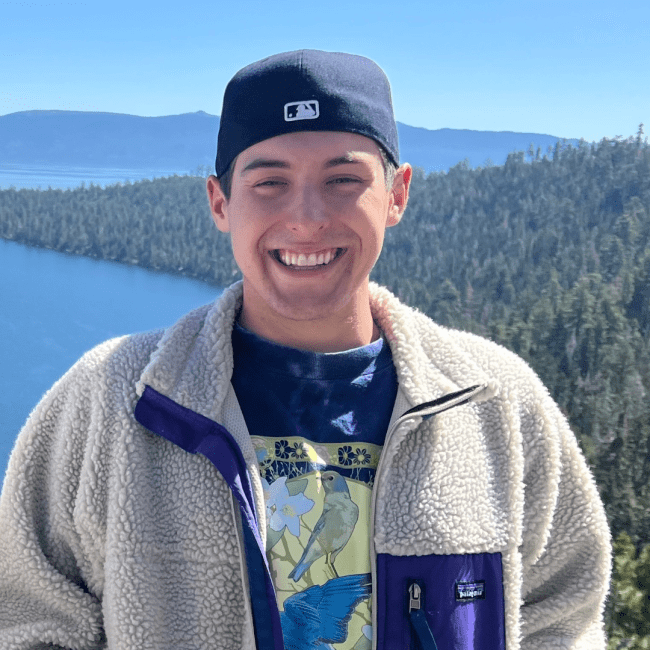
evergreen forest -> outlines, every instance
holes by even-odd
[[[400,226],[387,230],[384,251],[371,277],[440,323],[487,336],[519,354],[536,370],[568,418],[593,471],[606,508],[615,544],[613,587],[606,614],[611,648],[650,649],[650,149],[641,124],[636,135],[571,146],[558,142],[553,150],[513,152],[502,167],[489,164],[472,170],[466,160],[447,171],[428,174],[415,168],[408,209]],[[92,185],[72,190],[0,190],[0,237],[31,245],[187,275],[223,287],[240,277],[227,237],[216,230],[210,216],[202,176],[178,176],[102,188]]]

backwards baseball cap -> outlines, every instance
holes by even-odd
[[[300,131],[340,131],[356,133],[372,138],[384,147],[392,161],[399,166],[398,136],[393,110],[389,81],[381,68],[368,58],[356,55],[315,50],[300,50],[274,55],[249,65],[237,72],[226,87],[221,115],[215,168],[217,177],[222,175],[237,155],[252,145],[275,136]]]

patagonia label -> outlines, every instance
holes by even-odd
[[[460,581],[455,583],[455,597],[456,601],[464,602],[482,599],[485,599],[485,580],[479,580],[477,581]]]

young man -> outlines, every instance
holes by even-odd
[[[374,63],[362,57],[308,50],[273,56],[240,70],[225,90],[215,174],[206,185],[216,227],[231,235],[234,254],[244,276],[214,303],[194,311],[167,330],[112,340],[90,352],[46,394],[22,431],[10,462],[0,508],[0,648],[174,648],[448,650],[605,649],[602,614],[609,576],[610,550],[608,528],[596,488],[568,425],[534,373],[516,356],[480,337],[441,328],[368,280],[388,228],[399,223],[407,204],[412,168],[400,162],[388,80]]]

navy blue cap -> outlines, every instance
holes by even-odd
[[[389,81],[381,68],[368,58],[356,55],[315,50],[300,50],[274,55],[249,65],[237,72],[226,87],[220,121],[215,169],[218,177],[222,175],[237,155],[252,145],[275,136],[300,131],[340,131],[356,133],[372,138],[384,147],[392,161],[399,166],[399,151],[397,129],[394,117]]]

